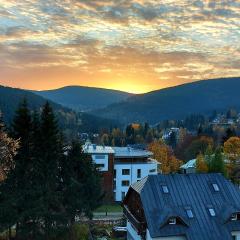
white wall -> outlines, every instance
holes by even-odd
[[[97,164],[104,164],[104,167],[99,168],[99,171],[108,171],[108,154],[93,154],[92,157],[93,162]],[[98,156],[101,156],[101,159],[98,158]]]
[[[149,163],[137,163],[133,164],[129,163],[123,164],[119,163],[115,163],[114,168],[116,171],[116,177],[114,180],[116,181],[115,198],[116,201],[122,201],[122,192],[124,192],[126,194],[130,186],[130,185],[147,176],[153,174],[157,174],[157,166],[158,166],[157,162],[153,162]],[[130,174],[128,175],[122,175],[122,170],[124,169],[128,169],[130,170]],[[128,180],[129,182],[129,186],[122,186],[122,181],[125,181],[123,180]],[[141,177],[139,178],[137,177],[137,173],[138,169],[141,169]],[[153,169],[155,169],[155,172],[151,172],[149,171]]]
[[[141,240],[141,236],[138,235],[136,231],[133,227],[129,222],[128,220],[127,223],[127,240]]]
[[[182,236],[178,236],[166,237],[153,238],[151,237],[149,232],[147,228],[146,236],[146,240],[186,240],[186,237]]]
[[[232,231],[232,236],[236,236],[236,240],[240,240],[240,231],[234,231],[233,233]]]

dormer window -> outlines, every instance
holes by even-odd
[[[219,192],[220,190],[218,184],[214,183],[212,185],[215,192]]]
[[[237,221],[238,217],[239,216],[235,213],[231,215],[231,221]]]
[[[166,185],[162,185],[163,194],[164,192],[165,194],[170,192],[169,191],[169,190],[167,186]]]
[[[236,212],[238,213],[234,213],[232,214],[230,219],[232,220],[230,221],[239,221],[240,219],[240,213]]]
[[[176,225],[177,221],[175,217],[171,217],[173,218],[169,218],[168,223],[170,225]]]

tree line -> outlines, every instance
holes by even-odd
[[[19,105],[9,131],[8,135],[2,121],[0,125],[0,170],[1,174],[0,189],[0,232],[8,230],[9,238],[13,238],[13,231],[15,239],[48,239],[61,239],[65,235],[71,236],[73,227],[77,219],[83,216],[88,217],[92,217],[92,212],[99,204],[103,196],[100,184],[101,180],[95,165],[88,156],[83,153],[81,145],[78,141],[73,141],[69,149],[64,151],[64,137],[60,130],[52,108],[48,102],[43,106],[41,112],[36,111],[32,112],[29,110],[27,101],[25,100]]]

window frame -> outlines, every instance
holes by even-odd
[[[122,169],[122,175],[127,176],[131,175],[130,174],[130,169]],[[124,172],[128,171],[127,172],[127,173]]]
[[[217,183],[212,183],[212,185],[214,192],[220,192],[220,189]]]
[[[211,217],[216,217],[216,213],[214,208],[213,207],[209,207],[208,210]]]
[[[130,181],[128,180],[122,180],[121,182],[121,186],[124,187],[129,187],[130,185]],[[124,185],[126,184],[122,184],[125,182],[126,183],[127,182],[129,184]]]
[[[169,190],[167,185],[165,184],[166,185],[161,185],[163,193],[165,194],[169,194]]]

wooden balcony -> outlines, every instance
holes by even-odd
[[[137,230],[138,234],[143,235],[141,234],[146,232],[146,222],[142,222],[137,219],[130,211],[126,205],[123,205],[123,212],[125,216],[128,220],[135,228]]]

